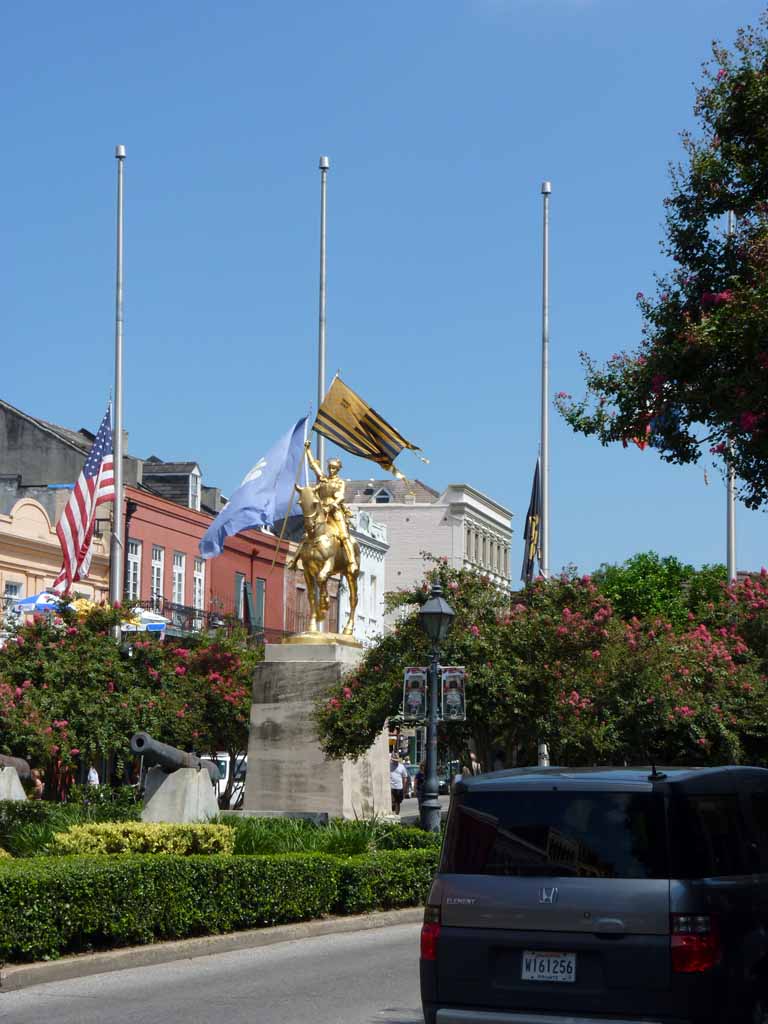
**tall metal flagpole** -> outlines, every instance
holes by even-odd
[[[733,466],[729,463],[727,467],[727,570],[729,583],[735,582],[737,576],[736,561],[736,493],[735,472]],[[733,211],[728,211],[727,230],[728,238],[732,241],[734,230],[734,216]],[[732,454],[732,443],[729,439],[727,446],[728,454]]]
[[[113,450],[115,495],[110,557],[110,603],[114,605],[123,598],[122,572],[124,541],[123,516],[123,416],[122,394],[123,374],[123,176],[126,151],[124,145],[117,145],[115,152],[117,163],[117,224],[115,350],[115,375],[113,417]]]
[[[329,160],[327,156],[321,156],[319,162],[319,168],[321,175],[320,239],[320,284],[319,307],[318,356],[318,391],[317,408],[321,407],[325,394],[326,364],[326,207],[327,175],[329,167]],[[317,460],[323,467],[325,462],[325,440],[318,432],[317,439]]]
[[[543,577],[548,578],[550,573],[549,558],[550,552],[549,507],[549,200],[552,189],[551,182],[545,180],[540,187],[543,200],[543,256],[542,279],[542,352],[541,375],[541,422],[540,451],[541,467],[541,553],[540,572]]]
[[[540,573],[545,578],[549,578],[549,200],[551,192],[551,182],[545,180],[540,187],[543,200],[543,250],[542,273],[542,326],[540,460]],[[538,754],[537,759],[539,767],[549,767],[549,746],[544,738],[538,741]]]

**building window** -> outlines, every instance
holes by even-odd
[[[480,540],[479,533],[475,531],[474,536],[474,555],[473,560],[477,565],[480,560]]]
[[[172,598],[174,604],[184,605],[185,581],[185,554],[178,552],[174,552],[173,559]]]
[[[469,527],[467,527],[466,532],[465,551],[467,560],[472,560],[472,529]]]
[[[378,594],[377,577],[371,574],[370,581],[370,617],[374,619],[377,617],[378,611]]]
[[[128,600],[138,601],[140,596],[141,556],[141,543],[136,540],[128,540],[127,545],[127,564],[126,593]]]
[[[382,487],[374,496],[374,502],[379,504],[390,503],[392,500],[392,496],[390,492]]]
[[[264,630],[265,610],[265,599],[266,581],[257,577],[255,584],[255,593],[254,628],[260,630]]]
[[[204,606],[204,562],[202,558],[194,558],[193,581],[193,607],[197,610],[202,610]]]
[[[235,614],[238,619],[243,620],[244,616],[244,597],[245,575],[238,572],[235,575],[235,583],[234,604]]]
[[[154,604],[162,601],[163,595],[164,559],[164,549],[156,545],[152,545],[151,568],[151,597]]]
[[[505,577],[509,577],[509,550],[505,547],[503,555],[504,556],[503,565],[504,573]]]
[[[483,566],[487,565],[487,537],[483,535],[482,540],[482,551],[481,562]]]
[[[192,472],[189,478],[189,508],[199,511],[201,502],[201,480],[199,474]]]

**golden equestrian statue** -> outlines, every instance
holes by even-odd
[[[304,537],[289,567],[296,569],[300,562],[305,577],[310,608],[309,632],[332,639],[335,634],[324,634],[320,631],[328,610],[327,582],[331,575],[338,574],[345,580],[349,588],[350,611],[342,632],[344,637],[352,637],[358,599],[359,547],[351,538],[349,532],[350,511],[344,502],[345,484],[339,474],[342,464],[338,458],[329,459],[326,475],[319,463],[311,454],[311,443],[308,439],[305,443],[305,456],[317,479],[316,484],[296,488],[304,520]]]

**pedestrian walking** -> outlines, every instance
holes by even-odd
[[[98,786],[100,782],[98,773],[94,765],[91,764],[88,771],[87,776],[87,783],[89,786],[93,785]]]
[[[482,774],[482,768],[474,752],[470,752],[470,771],[472,775],[477,775]]]
[[[406,770],[402,764],[398,755],[394,754],[391,758],[390,763],[390,780],[392,811],[399,816],[402,802],[404,795],[404,788],[406,784],[407,774]]]

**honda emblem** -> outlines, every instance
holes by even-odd
[[[539,902],[543,904],[554,904],[557,900],[559,891],[557,887],[541,887],[539,895]]]

